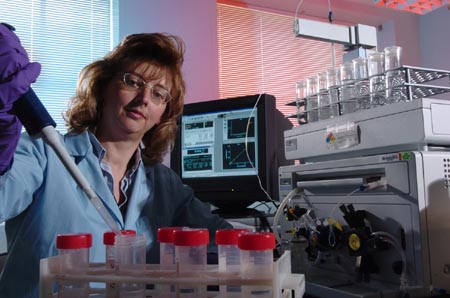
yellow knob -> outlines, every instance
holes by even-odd
[[[349,237],[348,244],[351,249],[355,251],[359,250],[361,246],[361,244],[360,237],[356,234],[351,234]]]

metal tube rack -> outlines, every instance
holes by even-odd
[[[389,71],[390,72],[401,72],[401,80],[395,87],[391,88],[401,96],[403,101],[410,101],[433,96],[445,93],[450,92],[450,86],[442,86],[434,84],[438,79],[449,78],[449,85],[450,83],[450,71],[416,67],[412,66],[403,66]],[[308,106],[308,100],[316,98],[319,96],[327,95],[328,91],[324,91],[304,98],[299,98],[286,104],[288,105],[297,107],[297,113],[287,117],[290,118],[297,118],[299,124],[302,125],[309,123],[308,119],[308,115],[318,113],[321,108],[330,108],[330,105],[322,105],[309,109]],[[374,76],[361,80],[356,80],[350,83],[344,84],[338,88],[338,94],[339,98],[338,102],[340,114],[341,116],[343,114],[342,109],[343,104],[354,101],[362,101],[370,97],[371,93],[366,94],[352,97],[345,100],[341,99],[342,87],[351,86],[360,83],[364,84],[369,84],[370,79]],[[388,89],[378,90],[378,92],[386,92]],[[388,72],[386,72],[382,75],[386,75]]]
[[[61,259],[59,256],[42,259],[40,265],[40,297],[45,298],[58,297],[58,294],[54,292],[55,286],[58,282],[68,281],[83,282],[110,283],[133,283],[149,285],[175,284],[202,285],[268,285],[272,287],[274,298],[299,298],[303,297],[305,290],[304,274],[293,274],[291,271],[291,260],[290,251],[285,251],[281,257],[273,263],[274,267],[272,279],[247,279],[241,278],[240,274],[234,274],[218,271],[218,267],[214,265],[207,265],[207,271],[201,274],[180,275],[175,272],[165,271],[161,271],[158,265],[147,264],[125,269],[119,272],[113,269],[106,268],[105,263],[90,263],[88,271],[84,274],[69,274],[60,271],[59,266]],[[98,288],[89,288],[89,297],[105,297],[106,289],[102,287]],[[146,289],[144,297],[159,297],[159,290],[157,289]],[[206,291],[204,298],[219,297],[219,291]]]

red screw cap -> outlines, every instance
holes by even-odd
[[[209,242],[209,233],[208,229],[204,229],[184,228],[186,229],[181,229],[173,231],[174,235],[174,245],[183,246],[194,246],[207,245]]]
[[[238,247],[243,250],[271,250],[275,248],[276,244],[275,237],[273,233],[265,232],[253,232],[251,233],[243,233],[238,236]]]
[[[56,245],[57,249],[73,249],[88,248],[92,247],[92,235],[89,233],[77,233],[75,234],[61,234],[57,235],[56,241]]]
[[[249,231],[248,229],[223,229],[221,230],[217,230],[216,233],[216,244],[221,245],[237,245],[238,239],[239,234],[250,232]]]
[[[104,245],[114,245],[115,243],[115,238],[116,234],[114,232],[110,231],[106,232],[105,232],[103,236],[103,241]],[[124,235],[135,235],[137,234],[135,230],[121,230],[121,234]]]
[[[164,228],[159,228],[157,232],[157,241],[161,243],[173,243],[174,241],[174,231],[177,230],[184,229],[184,227],[162,227]]]

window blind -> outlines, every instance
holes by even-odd
[[[217,3],[218,27],[219,73],[219,89],[220,97],[223,98],[262,93],[267,93],[276,96],[277,108],[286,116],[296,115],[296,106],[287,106],[287,103],[295,101],[295,86],[296,82],[325,71],[333,65],[333,51],[335,58],[334,64],[337,66],[342,63],[343,46],[320,41],[296,37],[293,32],[294,17],[225,4]],[[291,118],[294,125],[298,125],[296,118]]]
[[[118,0],[0,0],[0,22],[7,22],[16,28],[15,32],[19,37],[31,60],[41,63],[42,67],[41,74],[32,86],[38,96],[57,124],[57,130],[65,132],[66,128],[62,115],[67,108],[68,99],[75,95],[76,84],[79,72],[85,66],[91,62],[102,57],[111,50],[113,45],[117,43],[118,37],[117,23],[118,19]]]

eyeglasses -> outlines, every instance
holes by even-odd
[[[172,99],[172,98],[168,91],[162,87],[158,85],[153,86],[146,82],[138,76],[130,73],[123,73],[123,81],[125,85],[130,87],[134,90],[140,90],[146,88],[144,87],[149,87],[151,92],[151,99],[156,105],[160,105],[165,104]]]

